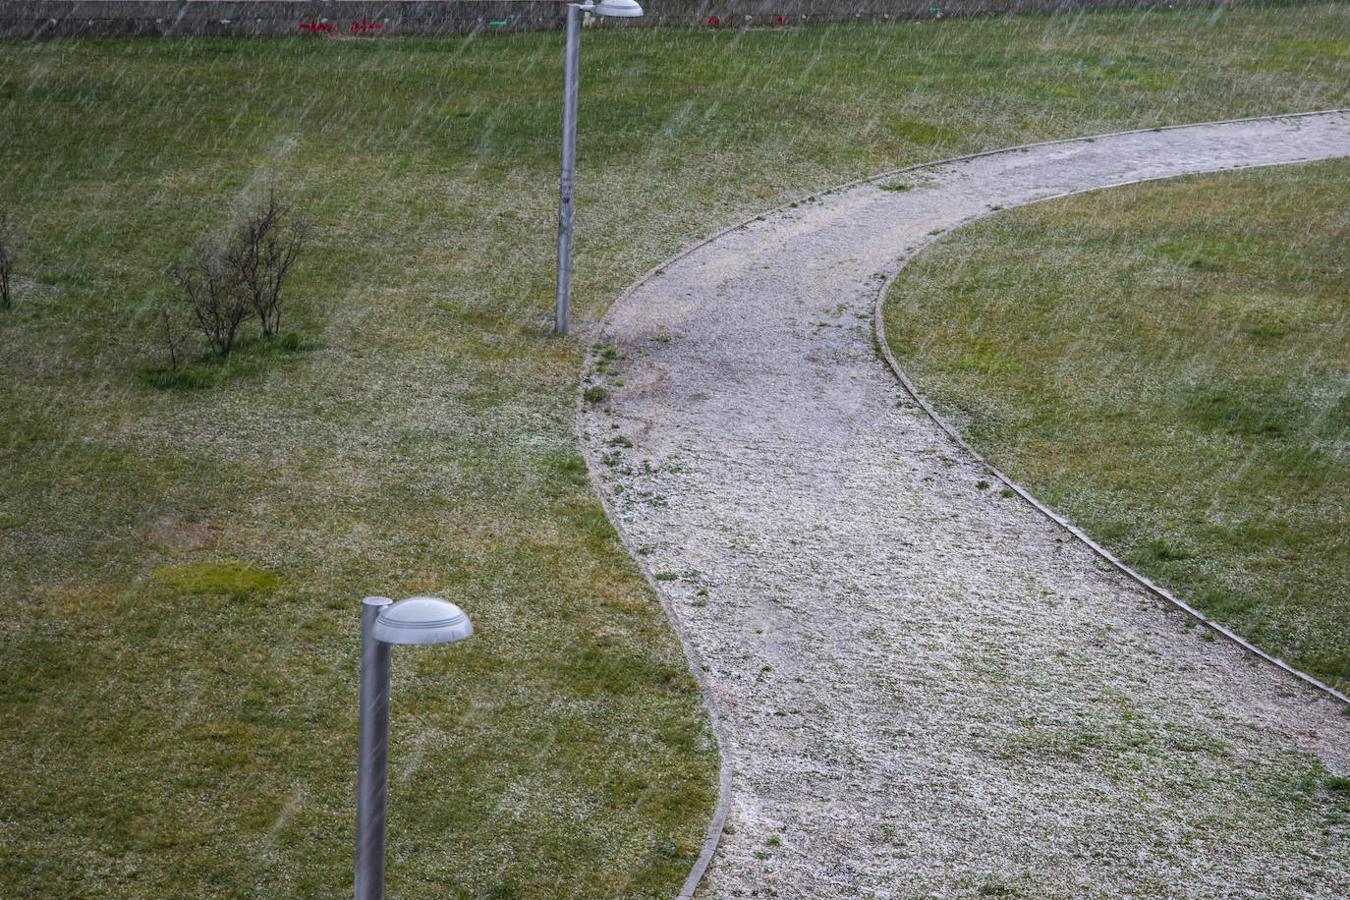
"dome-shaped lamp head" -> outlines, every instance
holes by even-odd
[[[451,643],[468,638],[474,632],[468,616],[456,605],[436,597],[418,596],[405,599],[386,606],[379,612],[372,634],[378,640],[393,644],[428,644]]]
[[[645,14],[637,0],[600,0],[596,3],[583,5],[582,9],[600,16],[615,17],[640,17]]]

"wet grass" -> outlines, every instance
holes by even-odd
[[[959,230],[916,260],[894,285],[886,309],[888,335],[901,362],[978,449],[1134,566],[1268,650],[1344,690],[1350,687],[1350,543],[1350,218],[1350,162],[1329,162],[1116,189],[1025,208]]]
[[[675,640],[589,489],[571,429],[583,340],[549,337],[559,110],[559,35],[438,40],[90,40],[0,47],[0,193],[25,232],[14,309],[0,316],[0,733],[9,785],[0,804],[0,882],[18,896],[340,895],[350,879],[358,600],[362,595],[437,592],[459,599],[476,619],[476,638],[451,650],[401,649],[395,659],[390,889],[399,896],[669,896],[694,858],[712,806],[716,765],[708,725]],[[862,174],[942,155],[1099,130],[1330,106],[1345,100],[1347,12],[1343,6],[1035,17],[774,32],[587,30],[584,55],[575,311],[579,335],[630,280],[680,245],[737,217]],[[231,205],[275,181],[291,189],[319,230],[295,271],[286,325],[304,338],[299,348],[246,347],[226,367],[196,361],[182,378],[165,376],[150,337],[165,266],[197,238],[229,221]]]

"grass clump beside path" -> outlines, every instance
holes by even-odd
[[[1338,161],[1125,187],[1028,207],[961,229],[909,265],[891,290],[885,312],[891,346],[918,386],[991,461],[1077,523],[1130,564],[1267,650],[1345,691],[1350,685],[1350,419],[1350,161]]]
[[[84,40],[0,46],[0,197],[24,233],[13,308],[0,316],[0,755],[9,777],[0,807],[0,882],[18,896],[340,895],[351,882],[358,598],[366,594],[442,593],[464,602],[478,629],[473,641],[395,654],[389,887],[396,896],[670,896],[697,854],[715,794],[716,758],[696,688],[660,611],[590,492],[571,429],[582,342],[549,337],[560,108],[561,36],[547,33],[494,37],[387,40]],[[1345,6],[1109,13],[756,32],[590,30],[583,62],[575,310],[579,335],[632,278],[691,239],[789,197],[893,166],[1047,137],[1335,105],[1350,80]],[[188,380],[155,378],[154,313],[168,264],[272,182],[285,189],[317,228],[288,285],[287,327],[303,337],[302,353],[258,345]]]

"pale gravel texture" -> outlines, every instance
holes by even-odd
[[[613,373],[591,376],[613,394],[583,413],[584,448],[620,529],[659,585],[678,628],[702,664],[732,774],[730,821],[699,895],[807,897],[898,896],[1350,896],[1350,807],[1324,790],[1319,755],[1334,772],[1350,769],[1350,719],[1340,704],[1199,628],[1114,570],[1024,503],[976,485],[988,475],[909,401],[876,352],[870,319],[880,282],[933,234],[1001,207],[1132,180],[1350,154],[1350,116],[1331,114],[1118,135],[1003,152],[898,177],[923,186],[901,193],[860,185],[728,232],[645,281],[612,309],[603,336],[625,354]]]

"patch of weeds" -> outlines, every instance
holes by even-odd
[[[1234,620],[1239,620],[1249,613],[1252,606],[1252,599],[1237,592],[1218,588],[1210,588],[1201,592],[1198,599],[1199,606],[1208,614],[1215,617]]]
[[[584,390],[583,399],[590,404],[599,404],[609,399],[610,393],[606,388],[599,386],[593,386]]]
[[[1152,562],[1167,561],[1176,561],[1190,558],[1191,554],[1183,548],[1163,538],[1155,538],[1146,542],[1140,547],[1139,554],[1144,560]]]
[[[1016,496],[1016,492],[1012,488],[1004,487],[1000,492],[1000,496],[1006,499]]]
[[[1187,267],[1194,271],[1201,272],[1220,272],[1224,271],[1223,265],[1212,260],[1197,256],[1192,258],[1186,263]]]
[[[880,189],[884,191],[895,192],[906,192],[914,189],[912,184],[904,182],[892,182],[879,185]]]
[[[561,480],[578,488],[587,484],[587,472],[584,459],[577,453],[566,451],[560,451],[552,455],[553,468]]]
[[[655,573],[653,577],[658,581],[674,581],[678,579],[678,575],[673,572],[664,571],[662,572]]]
[[[1203,429],[1219,430],[1244,437],[1286,437],[1295,430],[1300,419],[1301,405],[1293,398],[1267,386],[1256,383],[1233,383],[1233,385],[1212,385],[1191,391],[1185,401],[1185,415]]]
[[[765,841],[766,845],[773,847],[782,846],[782,839],[777,835],[772,835]]]
[[[1268,343],[1289,335],[1293,329],[1285,322],[1276,318],[1266,318],[1243,326],[1241,332],[1258,343]]]
[[[1350,682],[1350,650],[1323,650],[1309,651],[1305,649],[1298,657],[1299,666],[1310,668],[1331,678],[1343,682]]]
[[[992,485],[989,481],[985,479],[981,479],[976,482],[977,489],[982,490],[986,490]]]
[[[291,356],[316,349],[318,345],[304,339],[294,331],[278,336],[254,337],[238,341],[230,356],[200,355],[195,359],[179,366],[159,365],[143,368],[140,373],[140,381],[147,386],[161,390],[194,391],[213,388],[239,378],[252,377],[264,373]]]
[[[214,387],[222,381],[221,368],[212,366],[192,366],[175,369],[165,366],[157,366],[144,369],[141,373],[141,381],[149,387],[165,390],[193,391]]]
[[[634,446],[631,440],[624,436],[620,435],[613,438],[606,442],[608,445],[613,447],[630,448]]]
[[[287,332],[276,339],[276,343],[279,349],[283,352],[291,353],[314,349],[317,345],[313,342],[305,340],[298,332]]]
[[[666,859],[672,860],[681,858],[683,853],[678,844],[674,841],[668,838],[661,838],[656,843],[654,849],[654,853],[659,856]]]

